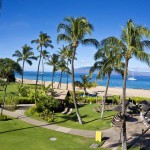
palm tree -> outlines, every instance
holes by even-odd
[[[150,36],[150,30],[147,28],[141,25],[137,25],[131,20],[129,20],[126,25],[123,29],[122,32],[121,39],[119,39],[115,37],[110,37],[104,40],[103,41],[104,44],[110,44],[120,49],[120,53],[121,53],[125,60],[125,65],[124,74],[123,85],[122,104],[123,125],[122,136],[122,148],[123,150],[127,150],[126,139],[126,129],[125,110],[125,106],[126,88],[126,84],[129,61],[133,56],[140,60],[140,61],[145,62],[149,65],[150,65],[150,54],[146,53],[144,50],[145,47],[150,47],[150,41],[146,40],[143,40],[143,37],[149,38]]]
[[[37,60],[37,57],[35,57],[31,47],[26,44],[22,47],[22,52],[21,52],[18,50],[16,50],[14,54],[11,56],[16,57],[18,57],[17,62],[22,61],[23,62],[22,67],[23,70],[22,75],[22,85],[23,83],[24,69],[25,62],[29,64],[31,66],[32,65],[32,61],[30,60]]]
[[[39,58],[38,67],[37,71],[36,84],[35,89],[35,93],[37,93],[37,85],[39,73],[39,70],[41,61],[43,49],[43,47],[46,48],[51,47],[49,48],[53,48],[53,45],[51,44],[52,42],[50,36],[47,35],[47,33],[44,33],[40,32],[39,37],[39,39],[33,40],[32,39],[31,43],[35,43],[38,44],[37,49],[39,52],[40,53]],[[35,101],[36,103],[36,100]]]
[[[101,119],[103,119],[103,115],[105,106],[105,103],[107,95],[109,84],[110,78],[112,71],[114,71],[122,75],[123,77],[124,68],[124,64],[122,61],[121,63],[122,55],[119,54],[121,53],[118,53],[118,49],[115,48],[117,47],[113,47],[110,45],[102,45],[100,49],[96,52],[94,58],[96,62],[94,64],[91,68],[90,70],[90,74],[94,74],[92,73],[96,70],[98,70],[98,73],[97,78],[100,79],[105,78],[103,77],[107,76],[106,88],[105,93],[103,97],[103,105],[101,115]],[[103,44],[103,41],[102,42]]]
[[[64,47],[64,45],[62,49],[60,49],[59,55],[61,59],[66,59],[67,64],[67,68],[69,68],[69,62],[71,65],[72,53],[72,52],[69,48],[69,46]],[[67,79],[66,90],[68,90],[68,82],[69,72],[67,72]],[[69,70],[68,69],[68,71],[69,71]]]
[[[61,88],[62,74],[64,72],[68,74],[70,74],[70,69],[68,68],[66,63],[65,60],[61,59],[63,60],[60,60],[58,67],[58,70],[62,71],[60,73],[60,80],[58,84],[58,87],[56,88]]]
[[[57,31],[60,32],[61,32],[58,36],[57,39],[58,42],[63,41],[68,42],[71,48],[72,54],[72,67],[71,65],[72,71],[72,79],[73,97],[74,104],[76,111],[77,117],[80,124],[83,124],[82,120],[80,116],[76,102],[75,93],[74,75],[74,62],[76,51],[77,48],[79,44],[86,45],[92,45],[96,47],[98,47],[99,43],[98,44],[97,40],[88,38],[87,40],[84,36],[91,35],[91,31],[93,30],[93,26],[89,23],[87,19],[83,17],[76,18],[72,17],[67,17],[64,19],[64,23],[60,23],[57,28]],[[61,30],[65,31],[62,33]]]
[[[85,95],[87,92],[87,90],[85,89],[94,87],[99,86],[94,82],[89,81],[92,79],[88,76],[86,75],[82,75],[80,76],[81,78],[81,82],[79,81],[75,81],[75,86],[79,87],[84,90],[84,94],[83,97],[85,97]]]
[[[52,72],[52,93],[53,95],[53,90],[54,76],[55,72],[58,70],[59,60],[59,56],[57,54],[53,54],[52,56],[51,54],[49,61],[45,64],[52,66],[53,67]]]
[[[43,50],[42,53],[42,84],[44,81],[44,60],[48,59],[50,57],[50,53],[46,50]]]

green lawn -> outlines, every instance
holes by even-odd
[[[13,93],[17,92],[17,88],[18,84],[16,83],[10,83],[7,88],[7,93]],[[1,86],[0,89],[0,97],[3,96],[3,92]]]
[[[94,130],[101,130],[106,129],[111,127],[110,125],[112,117],[117,113],[113,111],[106,111],[104,114],[104,118],[102,121],[100,118],[100,113],[96,113],[93,109],[94,106],[98,106],[98,104],[88,104],[81,107],[79,109],[80,113],[82,117],[83,121],[84,124],[82,125],[79,124],[74,109],[74,113],[71,115],[70,116],[66,114],[57,113],[55,114],[56,120],[55,118],[55,123],[61,126],[63,126],[77,129]],[[31,115],[27,109],[26,114],[26,115],[30,115],[28,116],[38,119],[37,117],[31,116]]]
[[[11,119],[13,120],[4,121],[0,121],[0,149],[3,150],[73,150],[86,149],[90,149],[89,146],[90,145],[93,143],[94,143],[94,139],[92,139],[76,136],[71,135],[53,131],[39,127],[35,127],[33,126],[16,119]],[[52,137],[56,137],[57,139],[57,141],[51,141],[48,139]],[[102,148],[97,148],[100,150],[105,150]]]
[[[58,113],[60,114],[56,114],[56,123],[62,126],[64,126],[74,128],[80,129],[95,130],[100,130],[110,128],[111,119],[114,115],[117,112],[111,111],[106,111],[104,114],[104,118],[102,121],[100,118],[100,113],[96,113],[93,109],[94,106],[98,106],[98,104],[88,104],[86,105],[82,106],[84,107],[79,108],[79,111],[83,120],[83,123],[85,124],[81,125],[79,124],[75,113],[69,116],[69,115]]]

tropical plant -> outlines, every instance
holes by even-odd
[[[84,90],[83,98],[84,96],[85,98],[85,96],[87,92],[87,88],[90,88],[98,86],[95,82],[90,81],[91,79],[89,76],[85,75],[81,75],[80,78],[81,78],[81,82],[79,81],[75,81],[75,86],[79,87]]]
[[[4,82],[0,84],[2,84],[4,89],[3,92],[4,90],[3,96],[3,100],[1,108],[1,116],[3,115],[3,111],[5,104],[5,102],[7,94],[7,88],[9,81],[8,79],[9,77],[14,71],[17,72],[22,73],[20,72],[21,70],[21,68],[17,62],[18,65],[15,64],[17,63],[12,60],[8,59],[10,61],[6,61],[0,62],[0,67],[1,65],[0,70],[0,74],[1,80]],[[18,70],[18,66],[20,69],[20,70]]]
[[[47,35],[47,33],[44,33],[40,32],[39,37],[39,39],[33,40],[32,39],[31,43],[35,43],[38,44],[37,49],[39,52],[40,53],[39,58],[38,66],[37,70],[36,83],[35,89],[35,93],[37,93],[37,86],[39,74],[39,70],[42,56],[43,48],[44,47],[45,48],[49,48],[47,47],[53,48],[52,42],[50,36]],[[36,100],[35,98],[35,102],[36,104]]]
[[[125,111],[125,106],[126,88],[126,82],[128,70],[129,61],[133,56],[140,60],[140,61],[145,62],[149,65],[150,65],[150,54],[146,53],[144,50],[145,47],[150,47],[150,41],[148,40],[143,40],[144,37],[149,38],[150,36],[150,30],[147,28],[141,25],[137,25],[131,20],[129,20],[126,25],[123,29],[122,32],[121,39],[119,39],[115,37],[110,37],[104,40],[103,41],[104,44],[110,44],[113,46],[114,46],[120,50],[120,52],[124,58],[125,60],[124,78],[123,82],[123,86],[122,105],[122,112],[123,118],[122,143],[122,148],[123,150],[127,150],[126,137],[126,128]]]
[[[57,30],[60,34],[58,35],[57,40],[58,42],[63,41],[68,42],[71,48],[72,54],[72,60],[71,64],[72,72],[72,81],[73,95],[73,99],[77,116],[78,120],[80,124],[83,124],[81,117],[79,113],[78,108],[76,102],[75,92],[74,75],[74,62],[76,51],[77,48],[79,44],[86,45],[92,45],[96,47],[98,47],[99,43],[96,41],[98,40],[87,38],[88,39],[84,38],[88,35],[91,35],[91,31],[93,30],[93,26],[89,23],[87,19],[83,17],[76,18],[72,17],[67,17],[64,19],[64,23],[60,23],[57,28]],[[65,32],[60,32],[63,31]]]
[[[65,61],[66,60],[61,59],[63,60],[60,60],[58,67],[58,70],[60,70],[60,79],[58,85],[57,89],[58,88],[61,88],[62,75],[64,72],[68,74],[72,74],[70,73],[70,69],[68,67],[67,69],[67,65]]]
[[[60,49],[59,56],[60,58],[66,60],[67,64],[66,66],[68,66],[66,67],[69,68],[69,64],[71,64],[72,55],[72,51],[71,51],[69,46],[67,46],[65,47],[64,45],[62,49]],[[67,76],[67,81],[65,82],[67,82],[66,86],[66,90],[68,90],[68,78],[70,73],[68,72],[71,70],[68,69]]]
[[[27,63],[31,66],[32,65],[32,61],[30,60],[37,60],[37,57],[35,57],[31,47],[26,44],[22,47],[22,52],[21,52],[18,50],[17,49],[13,55],[11,56],[19,58],[17,60],[17,62],[22,61],[23,62],[22,67],[23,72],[22,73],[22,85],[23,83],[24,69],[25,61]]]
[[[46,50],[43,50],[42,53],[42,84],[44,81],[44,60],[46,60],[50,57],[50,53]]]
[[[103,119],[103,115],[105,106],[105,103],[107,95],[111,73],[114,71],[122,75],[123,78],[124,67],[124,63],[122,61],[121,63],[122,57],[117,48],[110,45],[104,45],[102,40],[101,48],[95,53],[94,58],[96,62],[94,64],[91,68],[90,70],[90,74],[93,74],[94,71],[98,70],[97,79],[102,79],[106,76],[107,76],[106,89],[103,98],[103,103],[101,115],[101,119]]]
[[[53,67],[52,72],[52,92],[51,90],[52,94],[54,91],[53,90],[54,76],[55,72],[58,70],[59,62],[59,56],[56,54],[52,54],[54,55],[50,55],[50,59],[49,60],[46,64]]]

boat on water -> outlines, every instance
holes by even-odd
[[[127,79],[133,81],[137,80],[138,79],[134,78],[133,71],[132,72],[132,76]]]
[[[138,80],[133,77],[129,77],[128,80],[132,80],[133,81]]]

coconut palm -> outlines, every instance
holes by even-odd
[[[110,45],[103,45],[95,54],[94,58],[96,62],[94,64],[91,68],[90,70],[90,74],[94,74],[92,73],[96,70],[98,70],[98,73],[97,78],[99,79],[103,79],[106,75],[107,77],[106,88],[105,93],[103,99],[103,105],[101,115],[101,119],[103,119],[103,115],[105,106],[105,103],[107,95],[109,84],[111,73],[114,71],[122,75],[123,76],[124,67],[124,63],[122,61],[121,63],[122,56],[119,52],[115,47],[111,47]]]
[[[74,75],[74,61],[77,47],[81,44],[82,45],[92,45],[96,47],[98,47],[99,43],[98,44],[97,40],[88,38],[89,39],[84,38],[88,35],[91,35],[92,29],[93,31],[93,26],[89,23],[87,19],[83,17],[76,18],[72,17],[66,17],[64,20],[64,22],[59,24],[57,28],[57,30],[60,34],[58,35],[57,40],[58,42],[63,41],[67,42],[70,45],[72,53],[72,61],[71,65],[72,71],[72,79],[73,97],[74,104],[76,111],[77,117],[80,124],[83,124],[78,109],[76,102],[75,93]]]
[[[58,70],[59,62],[59,55],[55,54],[51,55],[49,60],[46,64],[53,67],[52,72],[52,94],[54,90],[53,90],[54,76],[55,72]]]
[[[39,52],[40,53],[39,58],[38,66],[36,80],[35,93],[37,93],[37,84],[38,80],[39,72],[40,65],[42,56],[43,47],[46,48],[51,47],[49,48],[53,48],[52,42],[50,36],[47,35],[47,33],[40,32],[39,37],[39,39],[32,40],[31,43],[35,43],[38,44],[37,49]],[[36,100],[35,101],[36,103]]]
[[[95,82],[90,81],[91,79],[89,76],[85,75],[81,75],[80,78],[81,78],[81,82],[79,81],[75,81],[75,86],[79,87],[84,90],[83,98],[84,96],[85,98],[85,94],[87,93],[87,88],[90,88],[98,86]]]
[[[50,56],[50,54],[47,50],[43,50],[42,53],[42,84],[44,81],[44,59],[46,61]]]
[[[69,64],[71,64],[72,55],[72,51],[70,50],[69,46],[64,47],[64,45],[62,49],[61,48],[59,54],[60,58],[66,60],[67,64],[67,68],[69,68]],[[67,74],[67,81],[65,82],[67,82],[66,86],[66,90],[68,90],[68,82],[69,72],[66,72]],[[67,70],[69,71],[69,69]]]
[[[11,56],[16,57],[17,57],[17,62],[22,61],[23,64],[22,65],[23,72],[22,73],[22,85],[23,83],[24,69],[25,62],[29,64],[31,67],[32,63],[32,60],[37,60],[37,57],[35,57],[31,47],[26,44],[22,47],[22,51],[16,50],[14,54]]]
[[[126,128],[125,111],[125,106],[126,88],[126,84],[128,68],[129,62],[133,56],[140,60],[140,61],[145,62],[149,65],[150,65],[150,54],[146,53],[144,50],[145,47],[150,47],[150,41],[146,40],[143,40],[144,37],[149,38],[150,36],[150,30],[147,28],[141,25],[137,25],[131,20],[129,20],[124,28],[123,28],[121,36],[121,39],[119,39],[115,37],[110,37],[104,40],[103,41],[103,42],[105,45],[110,44],[120,49],[120,53],[121,53],[125,60],[124,78],[123,82],[123,86],[122,103],[122,109],[123,121],[122,140],[122,148],[123,150],[127,150],[126,139]]]

